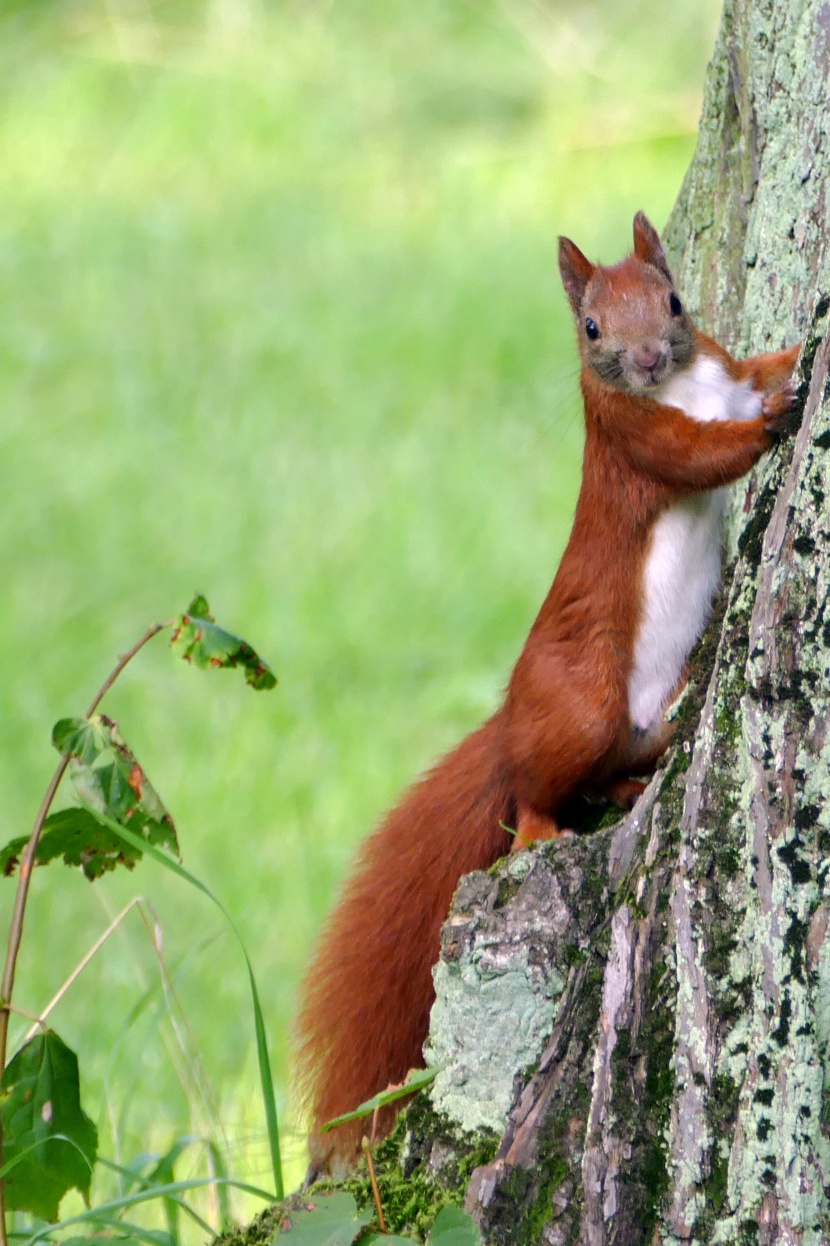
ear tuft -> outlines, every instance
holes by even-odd
[[[642,261],[650,264],[664,274],[670,282],[674,280],[663,250],[659,236],[656,230],[643,212],[639,211],[634,217],[633,226],[634,254]]]
[[[559,236],[559,268],[564,288],[575,316],[579,319],[583,297],[588,283],[594,271],[594,266],[570,239]]]

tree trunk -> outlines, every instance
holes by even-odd
[[[691,684],[678,713],[678,744],[631,816],[618,826],[514,858],[497,874],[466,879],[445,930],[430,1044],[443,1067],[433,1089],[433,1105],[465,1135],[502,1134],[493,1162],[474,1169],[466,1199],[488,1242],[632,1246],[636,1243],[822,1243],[830,1241],[830,805],[830,612],[825,616],[830,577],[825,494],[830,486],[830,377],[827,168],[830,155],[830,4],[817,0],[728,0],[708,78],[698,149],[666,234],[683,296],[702,326],[738,354],[774,349],[805,337],[801,430],[767,457],[735,501],[730,522],[730,560],[720,613],[694,658]]]

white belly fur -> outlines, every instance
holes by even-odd
[[[659,518],[652,529],[643,576],[643,610],[634,648],[634,661],[628,690],[631,724],[645,732],[659,722],[676,687],[690,651],[706,624],[721,577],[723,513],[729,496],[728,487],[697,495],[673,506]],[[689,369],[668,381],[655,396],[663,404],[682,408],[687,415],[698,420],[753,419],[759,414],[762,398],[747,381],[733,382],[718,359],[701,353]]]

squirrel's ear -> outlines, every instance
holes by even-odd
[[[558,257],[560,273],[566,293],[575,315],[579,318],[582,300],[586,287],[594,271],[594,266],[571,240],[560,236]]]
[[[673,277],[667,261],[657,232],[644,213],[640,211],[635,215],[633,223],[634,253],[642,261],[650,264],[661,272],[673,283]]]

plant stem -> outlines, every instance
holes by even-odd
[[[378,1220],[379,1229],[382,1234],[386,1232],[386,1227],[380,1195],[373,1160],[372,1146],[368,1138],[364,1137],[362,1141],[362,1148],[366,1157]]]
[[[35,858],[44,823],[59,785],[69,764],[69,756],[62,756],[43,797],[30,837],[21,856],[18,875],[18,883],[10,926],[5,963],[0,990],[0,1076],[6,1065],[9,1016],[17,961],[22,935],[26,905]],[[90,717],[126,666],[145,644],[162,630],[173,625],[173,620],[151,625],[133,647],[123,655],[96,693],[86,713],[86,717]],[[4,1182],[0,1178],[0,1246],[7,1246],[5,1211]],[[0,1118],[0,1168],[3,1162],[2,1123]]]
[[[107,940],[133,908],[142,904],[144,898],[139,896],[132,899],[112,921],[108,927],[96,940],[42,1011],[39,1017],[33,1018],[34,1024],[24,1036],[23,1042],[25,1043],[32,1039],[39,1029],[45,1029],[46,1019]],[[11,1011],[17,1011],[9,1006]]]

